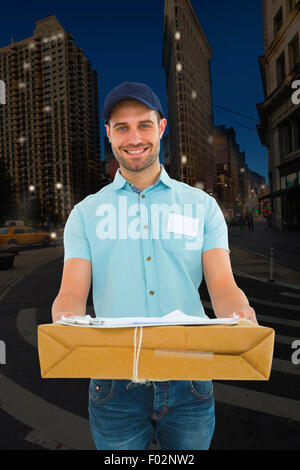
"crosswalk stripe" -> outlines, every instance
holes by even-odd
[[[299,339],[295,336],[293,337],[281,335],[276,334],[276,331],[275,334],[275,342],[281,344],[287,344],[291,345],[292,344],[294,340]]]
[[[29,442],[35,445],[45,448],[49,450],[73,450],[61,442],[58,441],[53,439],[50,439],[46,437],[39,432],[35,430],[33,430],[25,437],[25,441]]]
[[[24,339],[37,348],[37,333],[36,318],[37,308],[28,308],[19,310],[16,321],[16,326],[19,333]]]
[[[293,365],[291,361],[284,360],[276,358],[273,358],[272,366],[272,370],[294,375],[300,375],[300,367],[295,365]],[[291,355],[293,351],[294,350],[291,350]]]
[[[1,408],[19,421],[29,426],[46,439],[57,441],[72,449],[95,449],[90,432],[89,421],[68,411],[60,408],[50,403],[22,387],[0,373],[0,398]]]
[[[279,295],[281,295],[293,298],[300,299],[300,295],[298,294],[293,293],[289,292],[280,292]]]
[[[237,386],[233,386],[214,382],[215,398],[217,402],[224,403],[251,410],[260,412],[271,415],[289,419],[300,422],[300,401],[273,395],[267,393],[254,391]]]
[[[258,321],[262,321],[268,323],[272,323],[289,326],[296,327],[300,328],[300,321],[296,320],[289,319],[285,318],[280,318],[274,317],[267,315],[263,315],[257,314],[257,317]],[[300,337],[300,332],[299,335]]]
[[[248,297],[249,302],[252,304],[252,302],[256,304],[267,305],[265,306],[270,306],[286,310],[286,309],[291,310],[300,311],[300,306],[291,304],[287,304],[278,302],[273,302],[257,298],[252,297]]]

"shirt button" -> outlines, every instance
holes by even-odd
[[[148,225],[144,225],[144,229],[148,229]]]
[[[147,260],[150,261],[151,259],[151,257],[147,257]]]
[[[143,194],[142,193],[141,198],[145,198],[145,195]]]
[[[154,295],[154,291],[152,289],[150,292],[150,295]]]

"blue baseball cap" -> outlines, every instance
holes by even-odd
[[[162,118],[164,118],[162,107],[159,99],[151,89],[150,87],[142,83],[136,82],[123,82],[112,90],[109,93],[105,99],[104,103],[104,107],[103,111],[102,116],[105,122],[109,120],[113,107],[120,101],[128,99],[132,99],[137,100],[143,103],[148,107],[159,112]]]

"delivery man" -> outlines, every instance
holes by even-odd
[[[120,166],[113,181],[96,193],[90,195],[74,206],[68,218],[64,232],[64,267],[60,289],[51,309],[54,323],[63,316],[86,315],[86,303],[93,277],[93,300],[96,317],[162,316],[178,309],[186,314],[206,317],[198,291],[204,273],[214,312],[217,317],[230,317],[234,312],[257,323],[255,313],[242,290],[235,284],[229,256],[227,226],[222,213],[214,198],[201,190],[170,178],[159,161],[160,142],[167,123],[159,99],[147,85],[134,82],[124,82],[112,90],[105,99],[103,114],[106,130],[114,155]],[[91,379],[89,390],[89,412],[91,431],[98,450],[128,450],[149,449],[155,434],[158,449],[175,450],[209,449],[215,426],[213,381],[144,381]]]

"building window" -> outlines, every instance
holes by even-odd
[[[292,141],[292,128],[290,122],[286,122],[280,126],[279,129],[279,138],[280,154],[282,158],[292,152],[293,148]]]
[[[274,18],[274,37],[276,36],[279,31],[281,27],[283,22],[282,12],[282,8],[281,6],[278,12]]]
[[[297,4],[299,0],[287,0],[287,14],[293,10]]]
[[[277,79],[278,86],[281,84],[285,77],[285,55],[283,52],[279,58],[278,58],[276,63]]]
[[[299,62],[299,56],[300,58],[299,51],[299,40],[298,33],[294,39],[293,39],[289,45],[289,69],[290,71],[294,69],[295,65]]]
[[[293,173],[288,175],[287,174],[286,180],[287,188],[294,187],[296,187],[298,184],[298,180],[297,173]]]
[[[286,177],[284,176],[282,177],[281,177],[280,181],[280,185],[281,189],[286,189]]]

